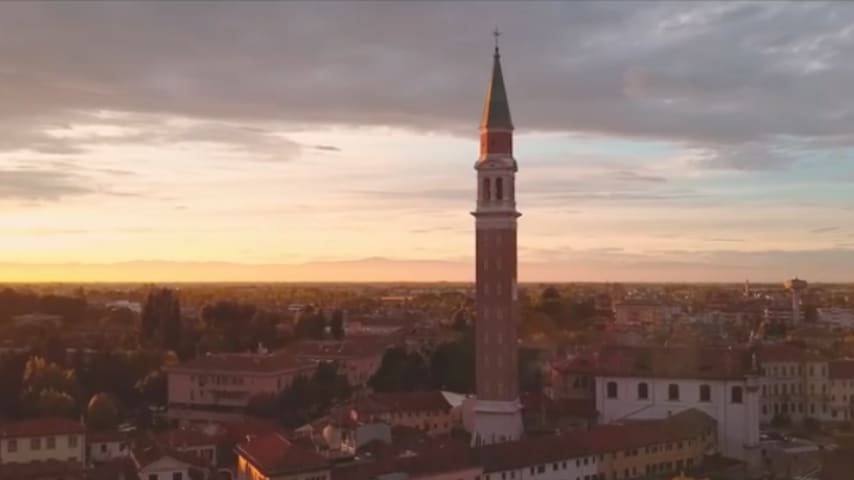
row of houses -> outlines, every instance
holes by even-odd
[[[425,437],[415,441],[400,439],[387,430],[359,446],[351,457],[346,458],[324,455],[304,442],[275,432],[237,445],[237,478],[244,480],[310,480],[447,479],[470,480],[527,479],[550,480],[580,479],[593,480],[629,479],[656,476],[674,475],[707,467],[717,444],[715,420],[698,410],[688,410],[661,420],[598,426],[562,434],[526,437],[519,441],[472,448],[467,440],[450,436]],[[736,471],[741,465],[735,461]]]

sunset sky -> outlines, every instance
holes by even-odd
[[[314,3],[89,3],[0,3],[0,281],[35,280],[472,280],[473,220],[477,127],[492,60],[492,29],[501,27],[502,64],[517,134],[520,280],[776,281],[796,274],[814,281],[854,281],[854,4],[580,2]]]

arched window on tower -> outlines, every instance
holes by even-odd
[[[496,185],[495,183],[496,191],[496,199],[500,201],[501,200],[503,200],[503,178],[499,177],[496,180]]]
[[[488,178],[484,178],[483,180],[482,191],[482,200],[487,201],[489,201],[491,197],[490,179]]]

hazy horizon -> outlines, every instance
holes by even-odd
[[[233,281],[469,281],[473,280],[475,171],[478,122],[491,65],[493,27],[500,26],[504,75],[514,122],[518,183],[520,281],[777,282],[796,275],[813,282],[854,282],[854,98],[848,93],[854,81],[854,4],[747,2],[473,2],[451,3],[366,2],[266,3],[59,2],[0,4],[0,253],[0,281]]]

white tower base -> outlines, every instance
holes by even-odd
[[[520,440],[523,433],[522,406],[518,399],[513,401],[497,401],[475,400],[473,411],[473,420],[471,441],[473,446]]]

